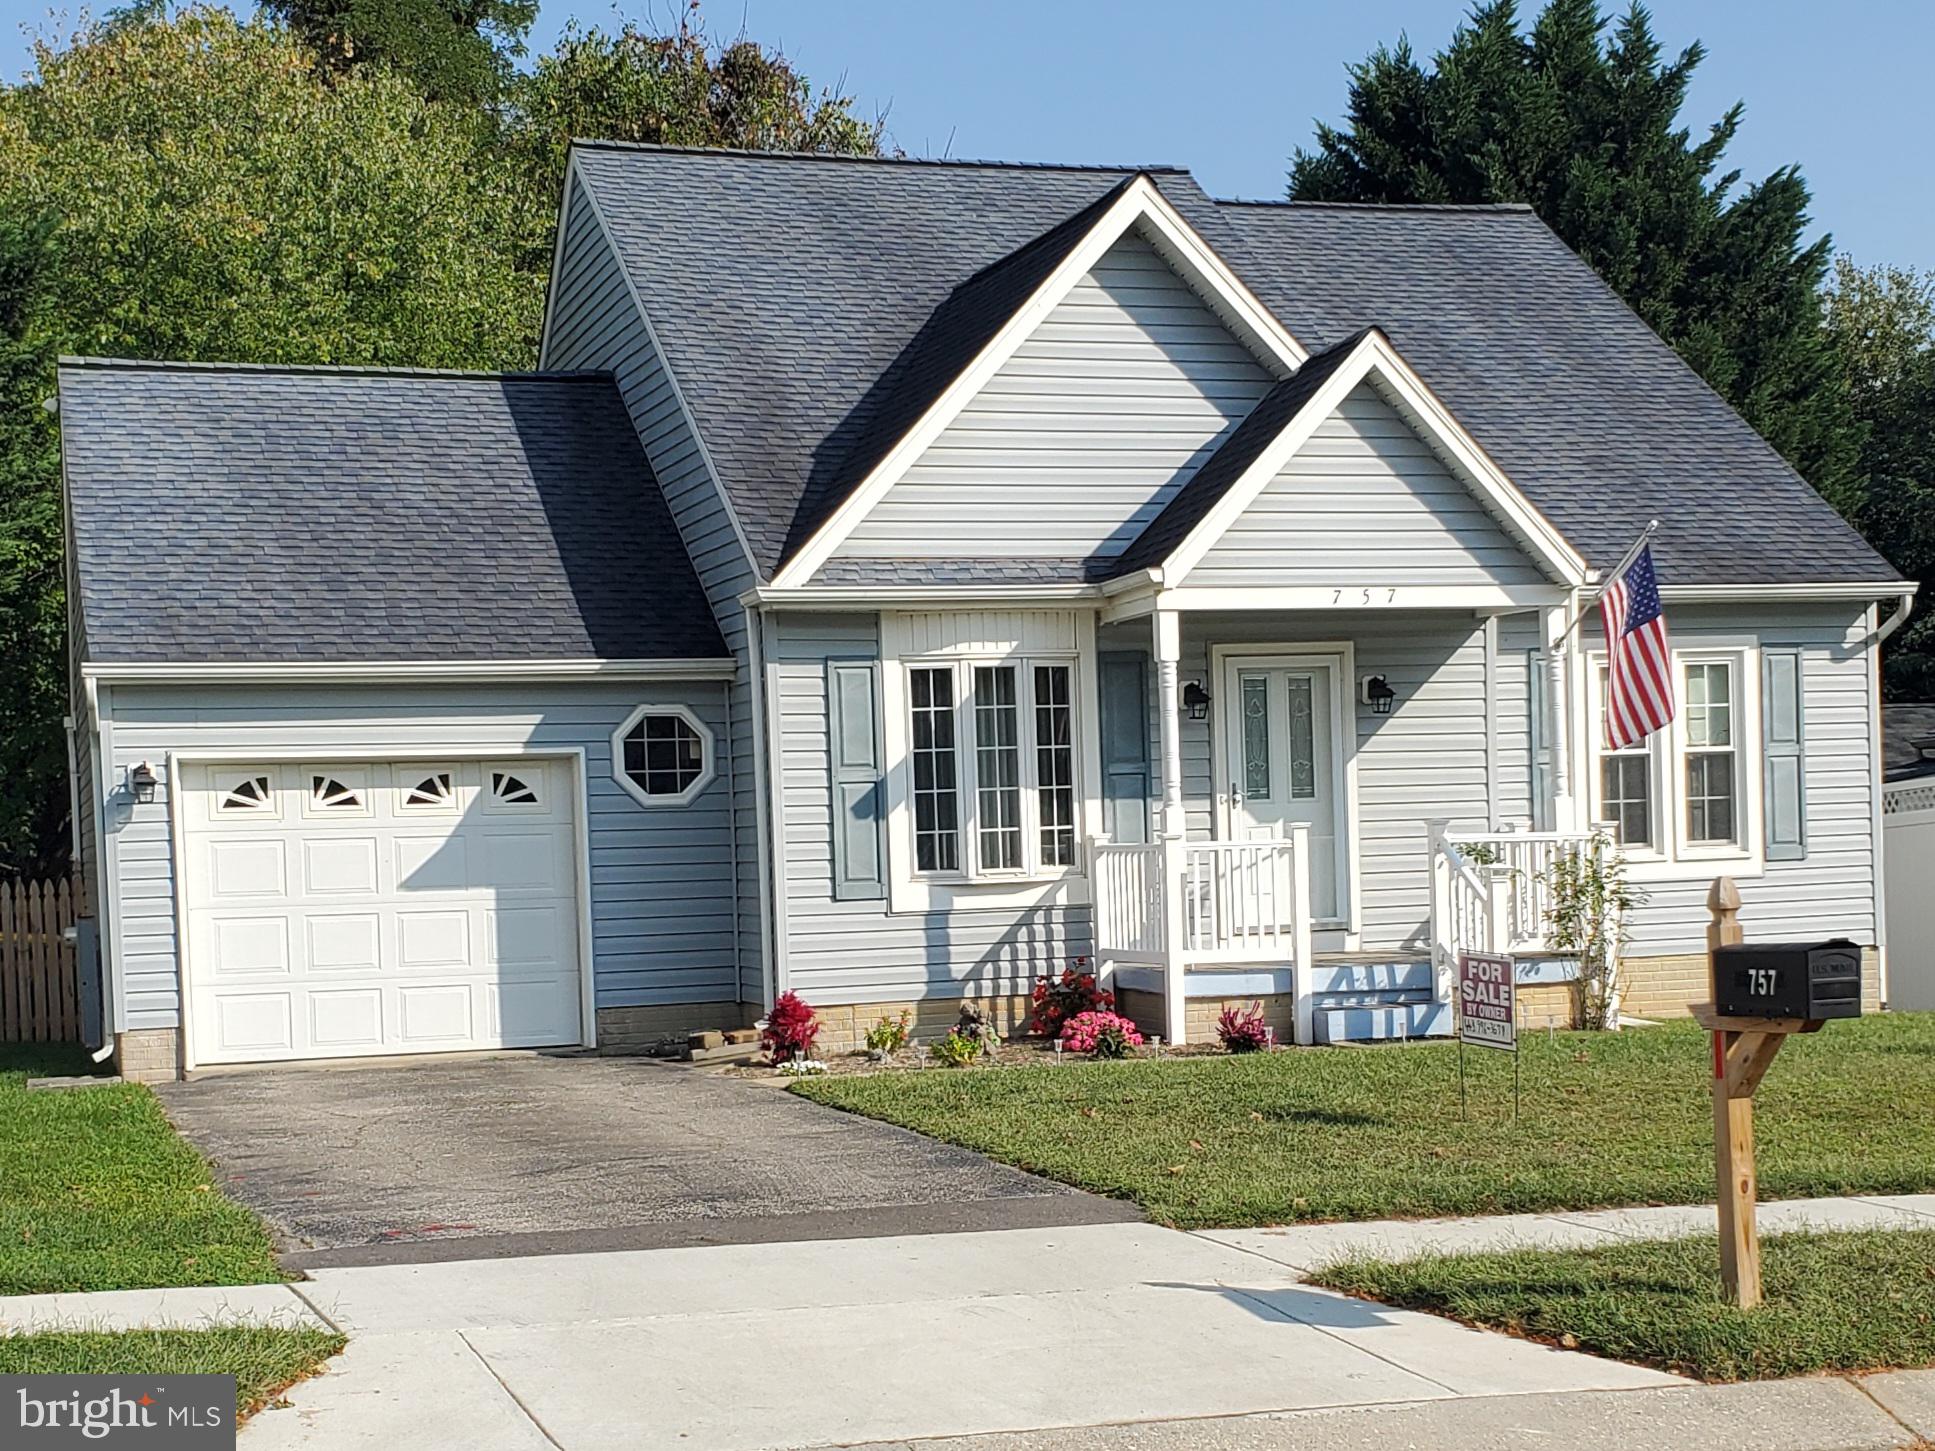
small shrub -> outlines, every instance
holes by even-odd
[[[760,1040],[772,1063],[782,1063],[796,1057],[811,1058],[821,1025],[815,1013],[796,993],[789,991],[776,998]]]
[[[1056,978],[1037,979],[1032,992],[1032,1006],[1029,1028],[1031,1034],[1052,1039],[1061,1036],[1065,1024],[1080,1014],[1099,1011],[1112,1012],[1117,1004],[1113,993],[1099,989],[1095,975],[1072,967]]]
[[[936,1060],[950,1067],[963,1067],[974,1063],[987,1052],[987,1043],[985,1038],[976,1033],[970,1033],[957,1026],[932,1045],[931,1051]]]
[[[897,1019],[883,1016],[868,1031],[865,1038],[865,1045],[869,1052],[881,1056],[892,1056],[905,1048],[910,1040],[910,1013],[904,1009]]]
[[[1060,1040],[1069,1051],[1088,1054],[1098,1058],[1126,1058],[1133,1048],[1142,1046],[1144,1039],[1132,1020],[1107,1011],[1088,1011],[1074,1016],[1063,1027]]]
[[[1246,1007],[1235,1005],[1226,1006],[1220,1015],[1217,1030],[1224,1049],[1232,1054],[1259,1051],[1269,1046],[1270,1034],[1259,1002]]]

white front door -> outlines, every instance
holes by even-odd
[[[1228,830],[1235,839],[1288,835],[1292,823],[1307,824],[1310,834],[1312,914],[1318,922],[1342,922],[1346,917],[1346,816],[1339,783],[1338,709],[1342,670],[1335,657],[1230,657],[1225,663],[1222,764],[1227,778],[1222,782]]]
[[[566,760],[522,758],[500,762],[442,761],[271,763],[183,767],[182,810],[189,1006],[197,1064],[572,1044],[582,1041],[573,770]]]

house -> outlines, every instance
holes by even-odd
[[[1889,936],[1895,947],[1890,1005],[1910,1010],[1935,1010],[1935,850],[1935,703],[1889,703],[1884,709],[1884,780],[1882,790],[1885,908]]]
[[[98,915],[106,1028],[131,1074],[246,1061],[563,1043],[613,1050],[748,1019],[789,988],[822,1011],[834,1049],[907,1004],[931,1028],[972,998],[1011,1025],[1036,977],[1091,961],[1154,1032],[1197,1039],[1225,1001],[1261,999],[1285,1038],[1314,1042],[1445,1032],[1451,954],[1488,945],[1517,953],[1528,984],[1564,977],[1545,949],[1545,868],[1610,821],[1646,903],[1627,921],[1626,1010],[1670,1014],[1704,993],[1705,894],[1720,874],[1739,882],[1749,938],[1848,936],[1869,947],[1870,996],[1884,997],[1876,650],[1913,590],[1526,209],[1233,203],[1210,199],[1186,171],[755,155],[592,143],[572,148],[537,373],[497,376],[68,360],[59,383],[71,532],[78,846]],[[1670,732],[1614,755],[1601,748],[1602,637],[1568,625],[1651,519],[1684,709]]]

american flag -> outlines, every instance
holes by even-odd
[[[1635,743],[1661,729],[1675,717],[1676,708],[1666,624],[1649,547],[1642,547],[1629,565],[1609,582],[1599,601],[1607,638],[1609,660],[1606,727],[1609,748],[1616,750]]]

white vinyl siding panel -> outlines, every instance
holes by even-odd
[[[782,837],[777,846],[786,897],[787,959],[791,986],[812,1004],[832,1004],[1028,992],[1035,978],[1065,966],[1071,957],[1091,952],[1087,908],[1048,907],[892,913],[885,901],[834,899],[831,830],[831,776],[827,729],[827,661],[878,658],[877,622],[873,616],[787,614],[776,620],[776,657],[782,754]]]
[[[1132,233],[1113,246],[880,501],[836,552],[841,557],[1086,556],[1117,554],[1131,541],[1270,386],[1271,376],[1146,241]]]
[[[606,684],[599,685],[328,687],[116,687],[111,701],[116,771],[148,759],[163,776],[170,751],[212,752],[242,765],[256,752],[302,751],[315,761],[378,760],[448,749],[466,753],[584,749],[586,756],[590,889],[596,1000],[599,1007],[736,1000],[731,818],[723,774],[685,808],[645,808],[611,777],[610,735],[633,708],[644,702],[685,704],[723,740],[725,692],[720,684]],[[175,1026],[179,1011],[170,789],[165,779],[151,804],[134,804],[124,794],[108,808],[118,880],[103,884],[115,897],[128,1028]]]
[[[1737,608],[1669,603],[1666,611],[1676,651],[1757,638],[1761,644],[1801,647],[1806,841],[1805,859],[1768,861],[1763,874],[1736,878],[1742,898],[1741,923],[1748,942],[1847,936],[1863,946],[1877,941],[1874,754],[1877,723],[1872,652],[1859,649],[1866,619],[1851,606]],[[1633,915],[1631,953],[1642,956],[1703,952],[1709,915],[1704,901],[1714,876],[1729,873],[1723,862],[1689,880],[1647,884],[1648,902]],[[1600,646],[1596,620],[1587,623],[1589,645]]]
[[[760,1001],[763,991],[754,754],[756,744],[748,663],[747,620],[739,599],[757,580],[699,444],[584,189],[574,181],[564,220],[565,232],[550,301],[550,328],[544,363],[547,368],[604,370],[613,374],[727,644],[741,667],[731,698],[730,760],[721,767],[734,786],[741,953],[741,994],[745,1001]]]
[[[1402,586],[1527,585],[1545,582],[1540,569],[1397,411],[1368,384],[1362,384],[1324,421],[1187,576],[1192,586]]]

